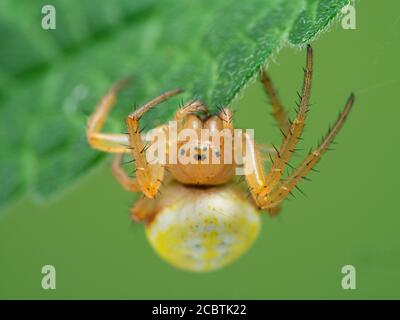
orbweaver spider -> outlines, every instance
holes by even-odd
[[[265,174],[259,146],[245,133],[241,142],[246,144],[246,152],[242,152],[243,164],[236,161],[214,164],[204,160],[214,155],[222,159],[228,156],[222,140],[215,141],[209,138],[196,138],[189,149],[186,141],[167,140],[166,154],[185,155],[189,152],[194,152],[196,163],[150,163],[147,159],[147,148],[143,144],[144,138],[139,129],[140,119],[147,111],[169,98],[183,92],[179,89],[168,91],[150,101],[126,117],[127,134],[106,134],[100,132],[108,114],[115,101],[117,92],[124,85],[123,81],[116,84],[100,102],[88,121],[87,134],[88,142],[94,149],[117,154],[112,163],[112,170],[117,180],[127,191],[142,192],[144,196],[131,210],[133,220],[146,223],[146,233],[150,242],[158,253],[173,265],[184,269],[196,271],[205,271],[219,268],[233,261],[249,248],[256,238],[260,227],[259,209],[267,210],[272,214],[276,213],[279,205],[297,184],[315,166],[336,136],[353,105],[354,95],[350,94],[345,107],[332,127],[321,142],[285,180],[281,178],[302,133],[309,106],[309,100],[313,67],[312,48],[308,45],[304,81],[296,116],[294,121],[290,121],[274,90],[269,77],[265,71],[261,71],[261,80],[272,107],[274,116],[283,135],[283,141],[279,149],[275,150],[270,170]],[[218,115],[208,115],[206,107],[199,101],[190,101],[174,114],[178,132],[189,129],[197,133],[203,129],[208,129],[213,136],[225,130],[233,137],[232,112],[229,108],[222,108]],[[245,177],[252,199],[245,199],[243,187],[232,182],[237,166],[245,167]],[[122,158],[125,153],[132,154],[136,168],[136,179],[130,178],[121,167]],[[164,124],[152,130],[158,133],[168,134],[169,127]],[[160,188],[164,191],[158,195]]]

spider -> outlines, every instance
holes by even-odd
[[[146,234],[154,249],[166,260],[177,267],[194,271],[205,271],[217,269],[228,264],[243,254],[249,248],[256,238],[260,228],[260,210],[267,210],[272,216],[279,211],[279,206],[301,179],[303,179],[321,158],[341,128],[353,105],[354,95],[350,95],[345,106],[335,123],[324,137],[320,144],[306,156],[304,160],[283,180],[283,174],[302,134],[308,110],[313,67],[313,57],[312,48],[308,44],[303,86],[294,120],[290,121],[284,108],[276,94],[269,76],[264,69],[260,73],[260,78],[271,105],[274,116],[283,135],[281,146],[270,153],[271,165],[269,172],[265,174],[261,149],[246,133],[242,137],[242,146],[246,143],[246,150],[242,152],[243,164],[236,161],[215,164],[207,161],[212,155],[222,159],[227,156],[223,140],[215,141],[209,138],[196,138],[189,147],[187,141],[167,140],[166,154],[194,156],[196,161],[184,164],[179,162],[151,163],[146,159],[148,151],[144,142],[144,137],[139,128],[140,119],[146,112],[165,100],[182,92],[181,88],[166,92],[148,102],[128,115],[126,119],[127,134],[108,134],[100,132],[110,110],[114,104],[117,93],[124,85],[126,81],[117,82],[102,99],[88,120],[87,135],[89,144],[95,149],[116,154],[112,163],[112,171],[119,183],[127,190],[133,192],[142,192],[144,196],[131,208],[132,220],[146,223]],[[178,133],[188,128],[198,133],[203,129],[208,129],[212,136],[224,130],[233,136],[234,128],[232,123],[233,113],[229,107],[221,108],[217,114],[209,115],[207,107],[200,101],[194,100],[185,104],[176,112],[175,119]],[[130,178],[121,167],[123,154],[131,154],[135,163],[136,178]],[[244,183],[234,183],[235,171],[240,166],[245,168]],[[168,134],[169,126],[165,124],[152,130],[157,133]],[[243,185],[247,184],[251,198],[246,198]]]

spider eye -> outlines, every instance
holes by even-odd
[[[198,161],[202,161],[206,159],[206,155],[204,154],[196,154],[195,156],[194,154],[194,159]]]
[[[181,156],[185,155],[185,151],[183,147],[181,150],[180,148],[180,155],[183,155]]]
[[[207,146],[203,146],[203,151],[206,151],[207,150]]]
[[[215,154],[217,158],[219,158],[221,154],[220,155],[220,151],[216,151]]]

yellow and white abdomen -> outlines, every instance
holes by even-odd
[[[146,224],[146,234],[151,244],[157,253],[172,265],[184,269],[194,271],[207,271],[221,268],[241,256],[254,242],[259,232],[260,226],[260,219],[258,210],[243,196],[243,191],[232,184],[218,187],[201,188],[184,186],[175,182],[166,186],[163,192],[159,197],[155,205],[153,218]]]

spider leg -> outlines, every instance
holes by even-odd
[[[122,187],[128,191],[135,192],[136,192],[140,191],[140,187],[136,179],[133,179],[128,176],[121,166],[121,163],[123,158],[123,154],[118,154],[114,156],[112,163],[112,172],[115,177]]]
[[[181,127],[184,119],[188,114],[196,112],[203,112],[208,113],[208,109],[199,101],[195,100],[187,103],[178,110],[175,115],[175,120],[177,121],[178,125],[178,132]]]
[[[289,128],[290,124],[287,113],[277,94],[270,77],[264,68],[260,71],[260,79],[263,85],[265,93],[267,94],[270,103],[272,107],[272,114],[276,121],[282,133],[285,135]]]
[[[139,131],[139,122],[144,113],[169,98],[182,92],[182,89],[175,89],[167,92],[153,99],[135,111],[128,115],[126,119],[126,124],[129,134],[129,140],[130,148],[136,163],[136,177],[141,190],[147,198],[153,198],[156,196],[164,177],[164,166],[159,163],[148,163],[146,156],[146,152],[149,145],[144,146]]]
[[[273,164],[268,174],[265,179],[265,184],[259,186],[256,191],[260,193],[259,196],[263,197],[273,189],[280,180],[283,174],[283,171],[287,163],[295,150],[295,147],[302,133],[307,113],[311,86],[312,70],[312,50],[311,46],[307,46],[307,52],[306,67],[304,71],[304,80],[301,98],[298,108],[296,117],[290,126],[288,130],[281,146],[274,159]]]
[[[223,129],[228,129],[232,131],[233,131],[233,113],[231,109],[226,107],[222,108],[221,107],[218,116],[220,120],[221,118]]]
[[[309,172],[318,162],[331,144],[343,125],[354,103],[354,96],[352,93],[347,101],[346,106],[340,114],[333,127],[330,129],[316,149],[314,149],[292,173],[272,191],[265,205],[267,207],[274,207],[284,200],[301,179],[306,176]]]
[[[129,139],[128,135],[122,134],[108,134],[100,132],[103,127],[109,112],[115,103],[118,91],[124,87],[129,81],[129,79],[124,79],[114,84],[105,96],[101,100],[96,107],[95,111],[91,115],[88,120],[86,134],[87,132],[87,139],[90,146],[101,151],[112,153],[129,153]]]
[[[249,136],[245,135],[246,143],[246,154],[245,158],[246,180],[253,198],[258,206],[264,209],[274,208],[282,202],[297,184],[315,165],[326,151],[343,125],[354,103],[354,95],[352,94],[348,99],[345,107],[339,116],[334,125],[328,132],[317,148],[309,154],[301,164],[282,182],[274,188],[270,187],[267,183],[262,164],[257,147]]]
[[[270,217],[274,217],[278,215],[281,211],[282,210],[281,206],[273,206],[275,207],[271,207],[265,210],[268,212],[268,213]]]
[[[116,154],[113,159],[111,167],[112,167],[112,172],[114,176],[122,187],[126,190],[132,192],[137,192],[141,190],[140,186],[137,179],[130,178],[120,164],[122,164],[123,154]],[[168,125],[162,125],[152,130],[154,131],[159,131],[163,133],[166,137],[168,134]],[[166,147],[166,154],[168,151],[168,144]]]
[[[257,143],[258,149],[259,149],[260,157],[262,161],[273,162],[273,157],[275,157],[277,153],[273,146],[268,144]]]
[[[250,188],[253,197],[260,207],[265,207],[263,202],[281,179],[284,169],[292,154],[300,136],[303,130],[305,120],[308,108],[308,103],[311,86],[312,64],[312,51],[311,46],[307,46],[307,51],[306,68],[304,72],[304,81],[302,95],[295,120],[291,123],[279,151],[278,148],[268,175],[265,175],[263,165],[258,148],[252,140],[246,133],[243,137],[246,144],[245,166],[245,172],[246,180]]]

